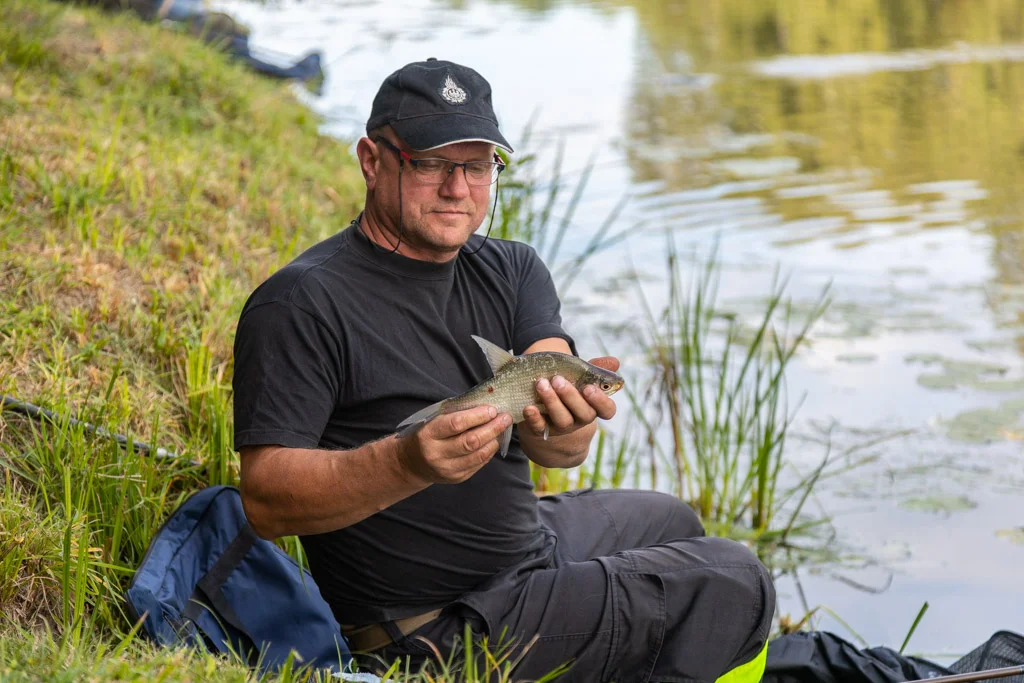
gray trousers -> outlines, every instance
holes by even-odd
[[[375,654],[385,661],[411,655],[416,665],[433,652],[420,638],[428,640],[446,657],[455,649],[457,664],[464,623],[470,624],[476,636],[487,635],[491,652],[497,650],[500,637],[517,642],[512,661],[536,635],[511,678],[516,681],[531,681],[569,661],[573,668],[556,680],[560,683],[647,683],[709,683],[758,654],[768,638],[775,606],[775,592],[769,573],[745,546],[725,539],[708,538],[691,507],[671,496],[653,491],[613,490],[575,491],[540,499],[541,520],[552,531],[554,548],[499,575],[446,609],[441,617]]]

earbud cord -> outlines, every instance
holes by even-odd
[[[500,186],[500,178],[496,181],[494,202],[492,208],[491,217],[489,223],[488,229],[485,235],[484,241],[474,250],[464,252],[470,255],[474,255],[482,249],[489,237],[493,223]]]

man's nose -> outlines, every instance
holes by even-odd
[[[465,166],[453,166],[441,186],[440,191],[443,196],[446,196],[459,198],[468,196],[470,192]]]

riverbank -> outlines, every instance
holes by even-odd
[[[238,467],[230,446],[230,360],[234,323],[247,295],[257,283],[304,248],[348,223],[361,201],[361,176],[343,142],[319,134],[317,118],[279,82],[261,78],[196,40],[133,17],[38,0],[13,0],[0,5],[0,285],[0,392],[96,423],[184,455],[180,463],[158,463],[122,453],[115,445],[62,431],[37,440],[29,423],[5,412],[0,425],[0,679],[244,680],[248,670],[217,659],[158,652],[134,638],[116,650],[131,625],[122,613],[122,591],[160,522],[190,493],[205,485],[232,482]],[[197,470],[183,462],[193,457],[204,462]]]

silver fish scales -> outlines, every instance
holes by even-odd
[[[474,339],[484,352],[492,369],[493,376],[460,395],[442,400],[411,415],[398,425],[399,435],[405,436],[437,416],[484,405],[493,405],[499,413],[506,412],[511,414],[514,425],[524,420],[523,411],[527,406],[534,405],[543,413],[547,412],[536,390],[536,383],[542,378],[551,379],[558,374],[581,391],[587,384],[594,384],[609,397],[623,387],[624,381],[620,375],[568,354],[548,351],[515,356],[487,340],[473,335]],[[501,436],[501,456],[506,456],[512,433],[511,425]]]

